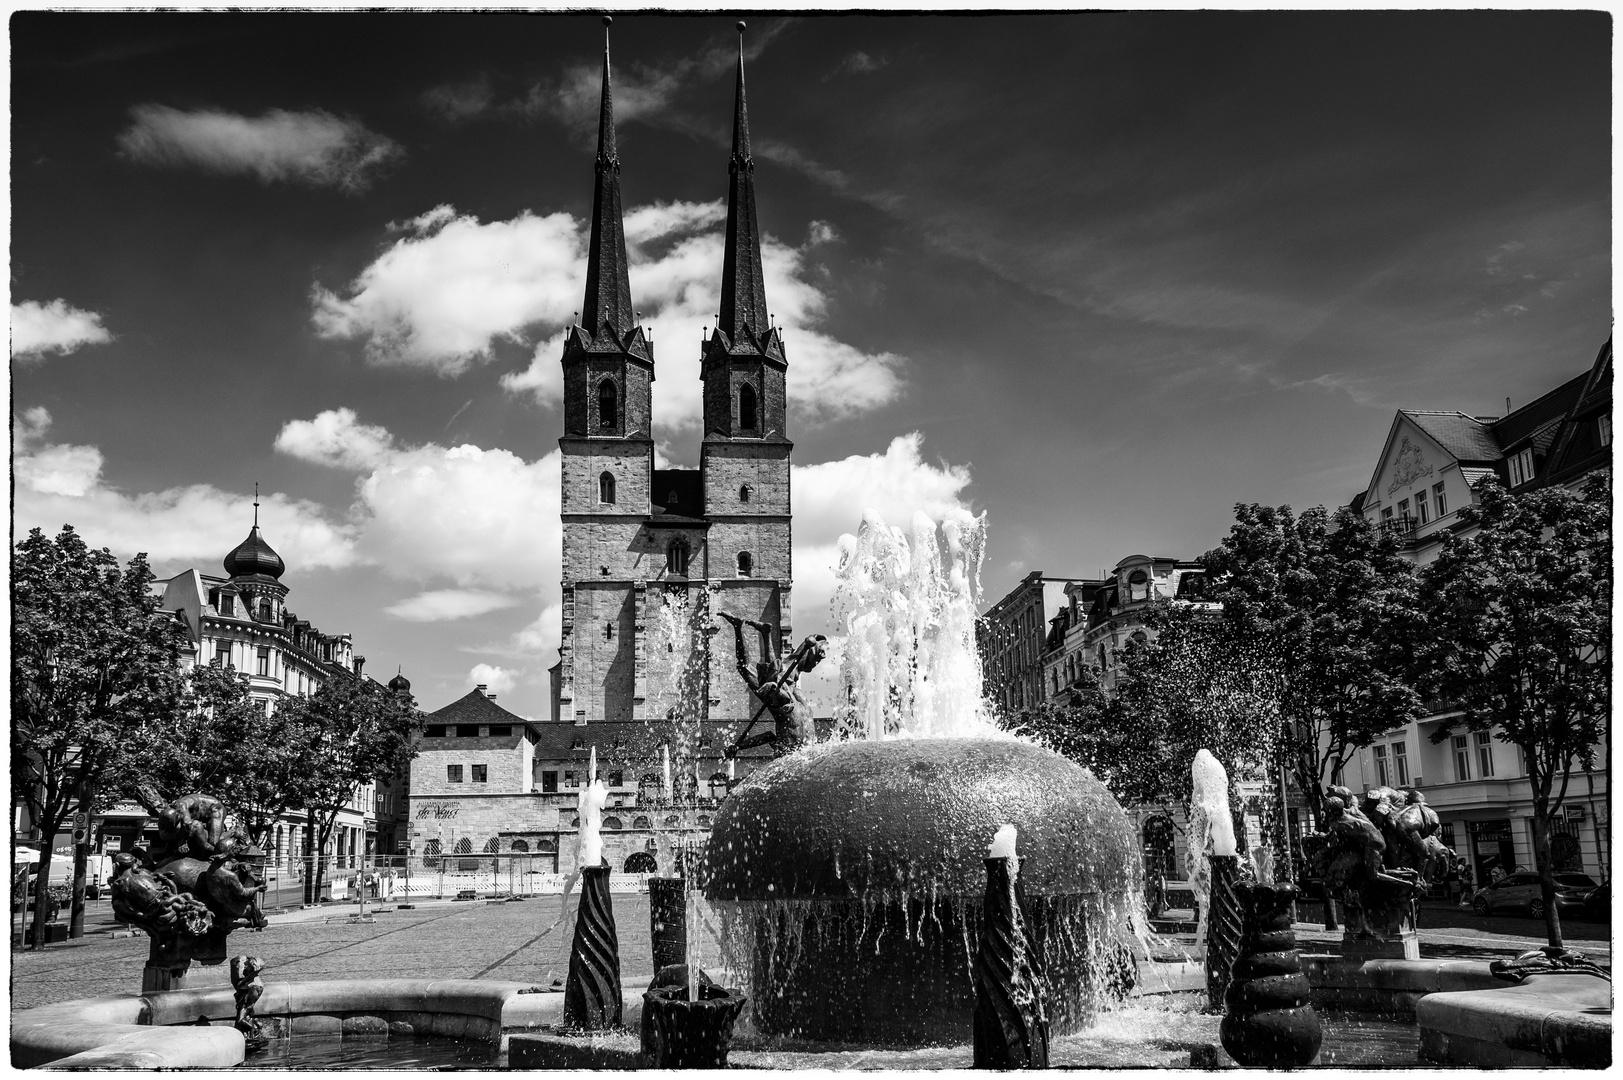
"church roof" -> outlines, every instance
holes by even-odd
[[[427,722],[437,724],[527,725],[533,729],[541,726],[498,706],[482,689],[476,688],[460,698],[428,715]]]
[[[595,161],[595,185],[585,293],[579,324],[595,340],[607,329],[623,342],[636,323],[631,298],[619,179],[620,170],[614,121],[608,32],[605,28],[598,143]],[[605,16],[605,25],[613,21]]]
[[[259,576],[277,579],[285,572],[285,564],[281,558],[262,537],[256,521],[246,539],[224,557],[223,564],[228,575],[233,578]]]

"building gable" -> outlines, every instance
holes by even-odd
[[[1408,411],[1399,411],[1395,417],[1373,475],[1362,500],[1362,507],[1367,517],[1378,517],[1381,509],[1409,496],[1417,486],[1427,488],[1441,481],[1443,470],[1461,463],[1461,459],[1434,435],[1437,425],[1427,424]],[[1474,424],[1478,422],[1461,414],[1449,414]],[[1450,439],[1458,450],[1461,441]]]

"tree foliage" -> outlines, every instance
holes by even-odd
[[[1345,507],[1330,515],[1320,506],[1295,516],[1290,508],[1240,504],[1228,537],[1201,560],[1214,578],[1213,597],[1222,603],[1225,620],[1234,628],[1240,649],[1270,669],[1278,694],[1281,752],[1318,817],[1325,786],[1354,753],[1386,731],[1418,719],[1425,710],[1413,676],[1411,660],[1420,631],[1417,576],[1412,565],[1400,556],[1396,537]]]
[[[306,846],[311,853],[322,851],[332,835],[338,814],[353,798],[359,786],[378,779],[391,777],[407,767],[416,750],[414,735],[424,719],[408,698],[391,692],[369,679],[334,673],[308,698],[288,698],[277,704],[290,744],[298,749],[302,761],[288,805],[308,808],[312,843]],[[306,884],[313,897],[319,895],[324,870],[318,858]]]
[[[148,732],[161,727],[175,710],[183,689],[176,661],[185,630],[159,608],[160,599],[148,588],[154,579],[144,555],[136,555],[123,569],[108,550],[91,550],[69,525],[49,539],[37,527],[15,546],[12,559],[11,770],[15,797],[25,804],[42,837],[38,889],[43,902],[53,838],[82,801],[92,811],[108,808],[122,789],[121,779],[136,771],[132,756]],[[36,919],[35,947],[42,945],[43,927]]]
[[[1423,603],[1429,631],[1421,657],[1430,686],[1462,711],[1457,721],[1442,724],[1432,738],[1440,742],[1460,726],[1472,731],[1496,730],[1502,739],[1521,748],[1532,793],[1535,853],[1543,880],[1543,899],[1550,944],[1561,945],[1550,848],[1552,819],[1563,803],[1574,764],[1592,768],[1595,748],[1609,734],[1612,567],[1609,476],[1596,473],[1580,492],[1555,487],[1513,494],[1491,479],[1477,488],[1478,504],[1461,509],[1462,522],[1478,527],[1469,537],[1451,536],[1424,575]]]

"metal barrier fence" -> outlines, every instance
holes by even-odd
[[[364,895],[365,901],[387,904],[433,899],[491,899],[509,896],[535,896],[562,893],[566,876],[556,871],[557,859],[551,852],[524,854],[469,854],[359,857],[340,859],[330,856],[322,858],[319,902],[358,902]],[[297,860],[291,868],[284,862],[266,866],[262,873],[267,885],[264,906],[268,910],[299,906],[306,901],[306,885],[311,869],[308,860]],[[610,880],[611,892],[646,892],[646,874],[613,873]]]

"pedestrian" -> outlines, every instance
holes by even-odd
[[[1461,907],[1470,907],[1474,898],[1473,877],[1473,871],[1469,862],[1461,858],[1456,861],[1457,871],[1461,886],[1461,894],[1458,902]]]

